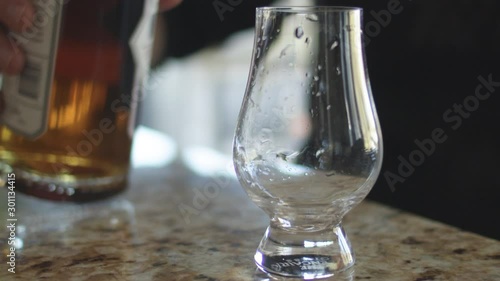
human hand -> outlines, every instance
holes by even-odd
[[[13,38],[8,36],[10,31],[21,32],[31,25],[35,11],[30,1],[28,0],[0,0],[0,68],[0,73],[13,74],[17,74],[22,70],[24,63],[24,55],[21,49],[14,43]],[[160,10],[165,11],[171,9],[183,1],[181,0],[160,0]],[[1,28],[2,24],[7,28]]]
[[[161,11],[165,11],[173,8],[182,2],[182,0],[160,0],[160,9]]]
[[[13,38],[9,36],[9,31],[21,32],[31,25],[35,11],[29,0],[0,0],[0,73],[13,74],[19,73],[22,69],[24,64],[24,55],[20,48],[15,43]],[[5,28],[1,28],[3,24]]]

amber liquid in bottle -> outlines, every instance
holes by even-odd
[[[117,193],[125,188],[132,141],[129,129],[131,119],[131,88],[123,83],[128,55],[128,39],[141,14],[124,16],[128,2],[135,1],[99,0],[73,0],[64,5],[62,17],[59,41],[49,107],[47,131],[40,137],[33,140],[19,135],[5,126],[0,126],[0,159],[16,172],[17,190],[47,199],[80,201],[93,200]],[[128,18],[128,28],[122,26]],[[132,69],[134,64],[128,63]]]

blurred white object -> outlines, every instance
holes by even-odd
[[[237,118],[245,90],[248,76],[253,44],[253,29],[235,34],[219,46],[211,47],[184,59],[172,59],[158,69],[155,74],[151,76],[149,91],[143,102],[142,109],[141,124],[167,134],[173,138],[179,147],[182,156],[188,160],[183,162],[197,172],[204,174],[211,174],[215,171],[226,171],[228,164],[232,162],[232,144]],[[206,151],[199,157],[192,157],[201,151]],[[201,171],[199,167],[206,167],[206,171]],[[204,159],[211,155],[210,159]]]
[[[163,167],[174,161],[177,155],[177,147],[173,139],[164,134],[147,127],[139,126],[136,130],[134,136],[134,140],[132,148],[132,155],[131,157],[132,167],[136,168],[141,167]]]

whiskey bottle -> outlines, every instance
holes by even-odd
[[[0,163],[3,174],[13,172],[16,176],[17,190],[39,197],[55,200],[86,201],[102,198],[119,192],[126,186],[136,109],[142,93],[150,62],[158,0],[54,0],[50,1],[34,1],[36,12],[33,26],[18,34],[9,33],[10,39],[26,51],[26,66],[19,76],[4,77],[2,89],[5,108],[1,115],[0,138]]]

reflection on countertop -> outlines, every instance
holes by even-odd
[[[48,202],[17,194],[18,235],[15,274],[9,273],[5,261],[0,267],[0,280],[104,280],[228,280],[288,280],[265,275],[257,270],[253,262],[253,255],[268,223],[266,215],[251,203],[233,177],[202,177],[194,174],[177,161],[164,168],[137,168],[132,171],[129,188],[125,193],[108,200],[87,204],[66,204]],[[357,262],[353,271],[329,280],[412,280],[500,280],[500,242],[489,239],[371,202],[365,201],[346,217],[345,225],[357,257]],[[0,219],[5,222],[7,195],[5,190],[0,190]],[[5,258],[8,251],[7,239],[0,239],[0,247]],[[8,233],[4,229],[2,237],[8,238]]]

